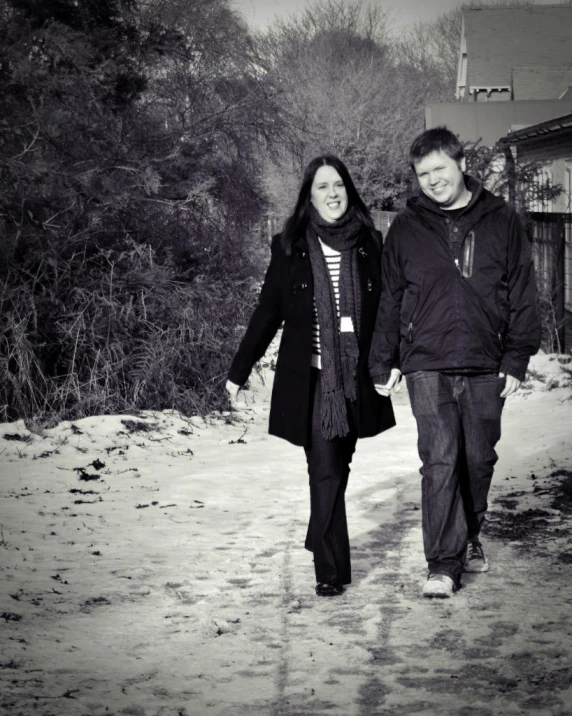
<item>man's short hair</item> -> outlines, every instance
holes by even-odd
[[[445,126],[439,126],[425,131],[416,137],[410,147],[409,156],[410,165],[414,169],[416,163],[420,161],[433,152],[443,152],[458,163],[464,156],[464,150],[462,145],[457,136]]]

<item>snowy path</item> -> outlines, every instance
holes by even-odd
[[[425,574],[421,545],[418,460],[414,423],[404,392],[395,401],[399,427],[357,445],[347,497],[354,580],[342,597],[330,600],[314,597],[311,556],[302,548],[309,506],[303,450],[266,435],[267,403],[260,385],[256,404],[239,422],[184,420],[170,413],[85,419],[74,424],[64,423],[42,435],[29,434],[22,424],[0,426],[1,513],[0,566],[0,714],[8,716],[233,716],[237,715],[422,716],[570,716],[572,712],[572,665],[571,510],[552,507],[557,481],[551,472],[572,469],[570,389],[558,388],[520,396],[507,404],[499,462],[492,493],[490,536],[486,543],[492,566],[487,575],[466,575],[464,588],[451,600],[439,602],[419,598]]]

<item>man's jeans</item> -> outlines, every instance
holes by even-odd
[[[413,413],[418,425],[418,451],[423,464],[422,491],[422,523],[424,547],[430,573],[448,574],[459,587],[467,540],[478,536],[485,516],[488,494],[497,456],[495,448],[501,434],[501,417],[504,401],[500,396],[506,382],[496,374],[476,375],[451,375],[430,371],[419,371],[407,375],[406,379]]]

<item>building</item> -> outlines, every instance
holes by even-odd
[[[567,213],[572,213],[572,112],[563,116],[557,117],[507,133],[499,142],[501,147],[508,146],[516,160],[523,164],[536,164],[540,167],[538,182],[562,186],[563,193],[551,200],[533,200],[529,207],[532,211]]]
[[[528,5],[518,6],[468,8],[464,10],[457,81],[456,99],[467,102],[494,102],[561,99],[572,83],[572,45],[571,41],[572,5]]]
[[[568,99],[556,100],[536,100],[493,102],[452,102],[430,105],[425,108],[425,123],[427,128],[445,125],[467,142],[479,142],[486,146],[492,146],[510,131],[514,129],[543,122],[572,111],[572,96]]]
[[[465,9],[463,15],[456,90],[456,101],[427,106],[426,111],[426,126],[431,127],[445,124],[464,140],[492,146],[509,131],[549,120],[572,112],[572,43],[571,39],[572,17],[572,5],[532,5],[528,6],[479,7]]]
[[[528,207],[531,211],[531,233],[533,253],[543,309],[545,338],[553,350],[572,351],[572,113],[514,131],[501,138],[500,145],[509,147],[514,158],[521,164],[537,164],[540,168],[536,178],[538,182],[554,186],[559,184],[563,190],[561,195],[549,201],[531,200]]]

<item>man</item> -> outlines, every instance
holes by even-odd
[[[485,572],[489,567],[479,537],[487,506],[487,498],[497,456],[495,446],[500,437],[501,413],[506,397],[514,393],[524,379],[530,356],[538,352],[541,336],[535,279],[529,243],[515,209],[466,174],[466,161],[460,140],[444,126],[425,131],[414,140],[410,150],[410,161],[421,190],[393,220],[384,248],[382,266],[382,290],[370,357],[370,374],[379,393],[388,396],[398,388],[402,372],[406,377],[412,409],[418,428],[418,449],[422,464],[422,524],[424,548],[429,574],[422,593],[428,597],[450,597],[460,586],[462,572]]]

